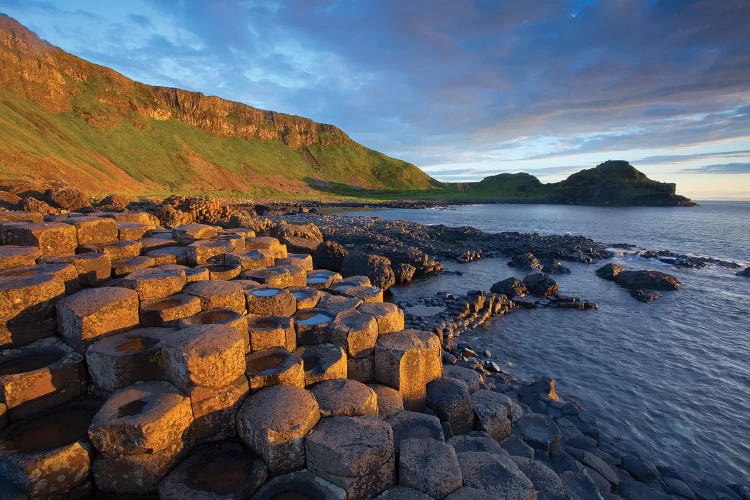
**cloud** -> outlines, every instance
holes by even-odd
[[[702,167],[685,169],[681,170],[682,173],[694,173],[717,174],[750,174],[750,163],[729,163],[727,164],[721,164],[707,165]]]

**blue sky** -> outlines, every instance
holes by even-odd
[[[750,4],[747,0],[663,1],[652,0],[562,1],[548,0],[406,1],[190,1],[132,0],[124,2],[0,0],[0,9],[65,50],[149,84],[175,86],[235,100],[266,109],[301,115],[339,126],[360,143],[414,163],[443,181],[476,180],[493,173],[527,171],[549,182],[609,159],[626,159],[655,179],[677,183],[679,192],[698,199],[750,199]]]

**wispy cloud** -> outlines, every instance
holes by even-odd
[[[721,164],[707,165],[702,167],[685,169],[681,170],[682,173],[694,173],[717,174],[750,174],[750,163],[729,163],[727,164]]]

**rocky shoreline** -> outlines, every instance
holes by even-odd
[[[552,379],[520,380],[502,370],[489,350],[462,342],[459,336],[517,308],[556,307],[585,311],[597,307],[586,300],[560,295],[551,273],[566,273],[565,261],[592,263],[612,256],[607,246],[584,237],[510,233],[488,234],[469,227],[453,228],[371,218],[304,213],[259,217],[257,213],[210,200],[173,197],[162,203],[123,205],[114,198],[98,209],[88,206],[39,212],[0,211],[0,310],[2,323],[0,428],[0,490],[6,498],[65,496],[71,498],[138,496],[168,498],[275,498],[283,494],[320,498],[750,498],[748,485],[715,485],[612,449],[591,416],[578,403],[560,398]],[[465,261],[471,258],[506,257],[524,277],[500,281],[490,290],[457,295],[445,293],[396,304],[383,302],[383,292],[395,284],[442,272],[441,258]],[[613,280],[627,271],[611,270]]]

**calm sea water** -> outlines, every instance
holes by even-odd
[[[600,310],[583,312],[548,309],[515,312],[467,335],[471,344],[489,349],[508,371],[522,377],[546,373],[557,379],[559,392],[579,401],[597,417],[604,439],[623,452],[632,452],[688,474],[716,481],[749,483],[750,472],[750,279],[733,275],[735,271],[714,267],[697,270],[680,270],[661,263],[618,254],[612,261],[631,269],[658,269],[678,276],[684,288],[648,305],[636,301],[623,289],[594,275],[595,269],[608,261],[591,265],[567,263],[573,274],[557,277],[561,292],[598,302]],[[580,233],[606,243],[631,243],[650,250],[667,250],[745,262],[750,262],[750,203],[706,202],[695,208],[615,208],[538,205],[488,205],[464,206],[448,209],[359,211],[355,214],[454,226],[470,225],[488,232],[515,231],[549,234]],[[467,264],[447,263],[447,268],[463,272],[462,276],[448,274],[393,289],[395,297],[405,299],[444,290],[458,292],[479,288],[488,289],[496,281],[519,274],[500,259],[489,259]]]

